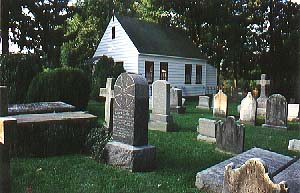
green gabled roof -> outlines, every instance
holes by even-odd
[[[116,15],[117,18],[128,35],[140,53],[151,54],[155,54],[173,56],[181,57],[194,58],[205,59],[201,54],[200,49],[195,46],[191,40],[183,30],[175,29],[177,28],[166,27],[159,24],[145,21],[130,17]]]

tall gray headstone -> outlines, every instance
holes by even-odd
[[[285,97],[279,94],[274,94],[270,96],[267,101],[266,112],[265,124],[261,125],[264,127],[276,128],[283,129],[287,129],[287,102]]]
[[[269,85],[270,85],[270,80],[266,80],[266,74],[261,74],[261,80],[258,80],[256,81],[257,85],[261,85],[260,97],[257,100],[257,115],[264,116],[265,116],[266,112],[266,105],[268,97],[266,95],[266,86]]]
[[[155,165],[155,147],[148,144],[148,135],[149,103],[148,84],[145,78],[141,75],[122,73],[117,79],[114,88],[114,97],[115,97],[113,109],[113,136],[112,134],[113,141],[108,143],[105,148],[107,153],[107,164],[118,166],[133,171],[146,171],[153,170]]]
[[[216,117],[226,117],[227,115],[228,106],[228,102],[227,95],[222,92],[222,90],[218,90],[220,91],[214,96],[213,105],[214,103],[213,110],[213,115]]]
[[[228,116],[225,121],[224,123],[220,121],[218,122],[216,132],[216,140],[217,148],[223,151],[232,153],[237,154],[243,152],[244,148],[245,130],[244,126],[239,124],[236,122],[234,117],[232,116]]]
[[[152,85],[152,93],[153,107],[151,115],[150,113],[149,129],[152,130],[158,130],[168,132],[168,131],[172,131],[172,129],[170,125],[172,121],[172,118],[170,114],[170,85],[167,81],[163,80],[156,80]]]
[[[107,78],[106,87],[107,88],[100,88],[100,92],[99,96],[105,97],[106,98],[105,105],[105,126],[110,129],[112,129],[113,108],[114,94],[113,87],[115,86],[113,85],[114,79],[112,78]]]
[[[180,114],[184,114],[186,109],[183,105],[182,102],[182,91],[181,89],[172,87],[170,90],[170,108],[171,112],[174,112]]]
[[[0,116],[7,116],[8,114],[8,91],[6,86],[0,86]]]
[[[210,99],[209,96],[199,96],[198,106],[195,107],[199,109],[204,109],[208,110],[210,109],[209,102]]]
[[[255,99],[252,95],[251,92],[248,92],[247,96],[242,100],[240,108],[240,122],[245,123],[255,124],[256,117],[256,113],[257,103]]]

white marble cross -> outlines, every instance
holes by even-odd
[[[106,98],[105,105],[105,118],[106,126],[111,129],[112,129],[112,116],[113,110],[112,108],[113,106],[114,90],[113,91],[114,85],[113,86],[114,79],[112,78],[107,78],[106,87],[107,88],[100,88],[100,92],[99,96],[105,97]]]
[[[270,85],[270,80],[266,80],[265,77],[266,79],[266,74],[261,74],[261,80],[258,80],[256,81],[257,85],[261,85],[261,90],[260,97],[266,97],[265,89],[266,85]]]

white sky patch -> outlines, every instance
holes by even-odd
[[[300,4],[300,0],[290,0],[293,2]]]

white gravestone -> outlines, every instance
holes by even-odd
[[[215,143],[216,141],[216,130],[217,122],[216,120],[212,120],[204,118],[199,118],[197,130],[199,134],[198,133],[197,140],[199,140],[204,141],[212,143]]]
[[[248,123],[255,124],[256,114],[256,110],[257,104],[255,99],[252,95],[251,92],[248,92],[247,96],[242,100],[240,108],[240,122],[244,123]]]
[[[295,151],[296,151],[300,152],[300,140],[294,139],[290,140],[289,141],[288,150]]]
[[[209,104],[209,98],[210,100],[209,96],[199,96],[199,99],[198,106],[196,106],[196,108],[201,109],[205,109],[209,110],[210,109]]]
[[[227,95],[222,92],[222,90],[218,90],[220,91],[214,96],[214,102],[213,115],[216,117],[226,117],[227,115],[227,110],[228,106]]]

